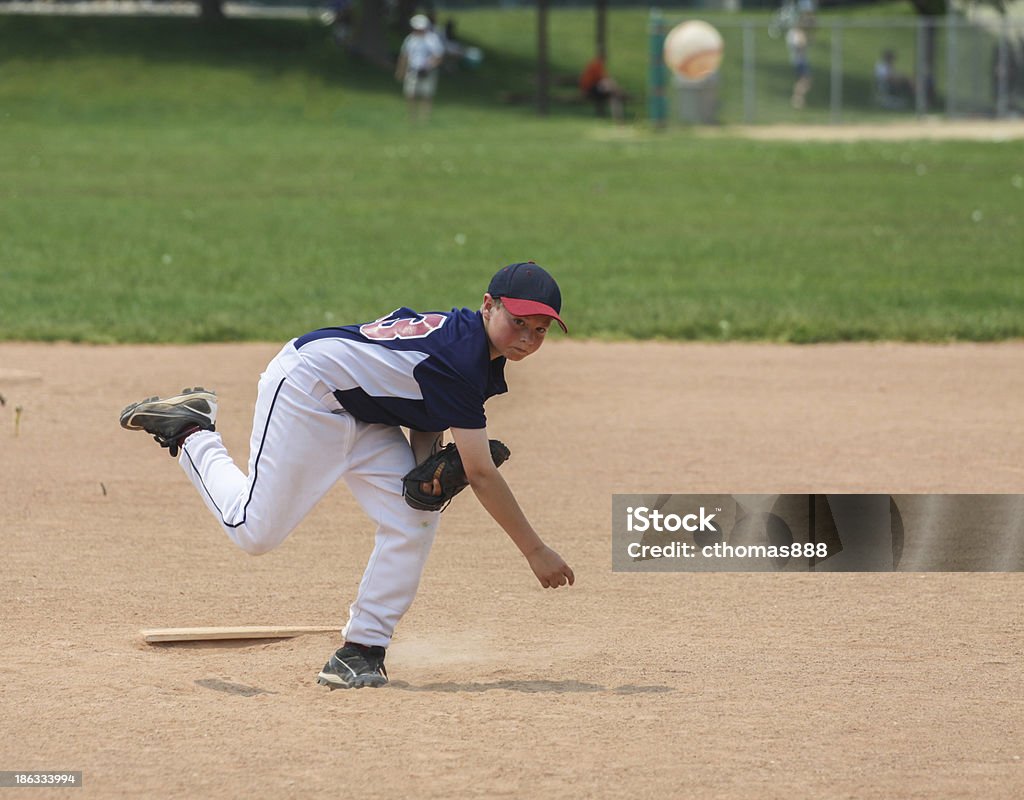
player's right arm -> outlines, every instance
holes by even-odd
[[[505,532],[526,558],[538,580],[544,588],[555,588],[574,583],[574,572],[557,553],[545,544],[530,524],[509,487],[493,463],[486,429],[471,429],[451,428],[452,435],[459,452],[468,481],[484,508]]]

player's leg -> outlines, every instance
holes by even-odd
[[[355,423],[349,415],[334,413],[288,378],[277,357],[267,368],[260,380],[250,444],[248,473],[242,472],[230,457],[218,433],[206,431],[195,434],[184,441],[179,462],[186,474],[196,487],[211,512],[234,543],[250,554],[264,553],[279,545],[341,476],[346,468],[346,455],[355,432]]]
[[[403,80],[403,93],[406,99],[408,117],[411,123],[416,121],[418,101],[417,93],[418,79],[418,72],[408,67]]]
[[[430,70],[426,75],[422,76],[419,87],[420,101],[420,121],[429,123],[431,115],[433,102],[437,87],[439,70]]]
[[[364,510],[378,525],[375,537],[375,546],[364,573],[345,631],[347,639],[369,645],[387,646],[398,622],[412,603],[438,527],[440,513],[415,510],[406,504],[402,494],[402,477],[415,465],[412,450],[400,429],[381,425],[360,425],[345,480]]]
[[[413,510],[402,498],[402,477],[415,465],[412,450],[399,427],[360,424],[352,451],[351,468],[344,478],[368,515],[378,524],[374,549],[364,573],[355,602],[351,605],[349,621],[344,629],[345,644],[328,660],[317,681],[332,688],[375,687],[388,683],[384,657],[395,627],[413,601],[439,522],[439,513]]]

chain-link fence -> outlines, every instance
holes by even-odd
[[[660,58],[662,40],[679,19],[667,19],[655,10],[650,21],[651,55],[649,114],[655,122],[714,123],[853,122],[912,116],[1008,118],[1024,116],[1024,22],[1005,18],[982,22],[962,18],[806,19],[800,24],[780,24],[777,18],[757,21],[716,17],[714,23],[723,36],[725,57],[717,73],[699,82],[685,82],[668,73]]]

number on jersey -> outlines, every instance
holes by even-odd
[[[387,340],[424,338],[440,328],[448,318],[444,314],[436,313],[423,314],[412,317],[394,317],[392,313],[373,322],[362,325],[359,330],[362,335],[371,340]]]

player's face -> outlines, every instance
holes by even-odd
[[[493,301],[485,302],[485,311],[488,321],[487,330],[491,345],[491,358],[503,356],[512,361],[520,361],[535,352],[542,345],[552,321],[550,317],[543,315],[534,315],[523,317],[514,316],[502,305]]]

